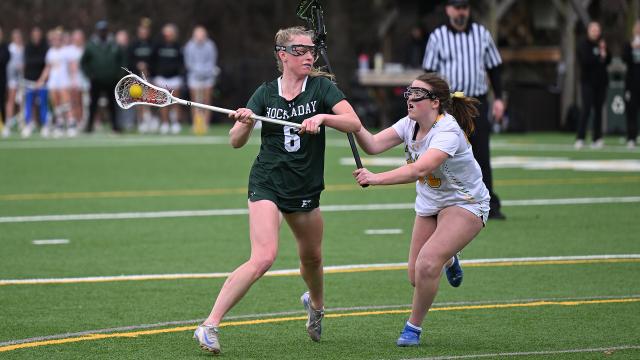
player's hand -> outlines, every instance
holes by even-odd
[[[493,104],[492,113],[493,117],[497,123],[501,123],[502,119],[504,115],[505,107],[504,102],[500,99],[495,99]]]
[[[353,173],[354,177],[360,186],[368,184],[371,185],[376,185],[379,183],[378,180],[378,174],[373,173],[368,170],[365,168],[359,168],[361,169],[356,169]]]
[[[324,120],[322,115],[318,114],[304,120],[301,125],[301,128],[298,133],[301,135],[305,133],[313,134],[317,134],[320,132],[321,126]]]
[[[250,125],[252,125],[256,122],[250,117],[254,115],[253,114],[252,110],[245,108],[240,108],[236,110],[236,111],[229,114],[229,118],[233,119],[239,122]]]

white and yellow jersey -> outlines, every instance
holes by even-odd
[[[445,113],[439,117],[423,139],[415,140],[418,131],[417,123],[407,116],[401,119],[392,126],[400,138],[404,141],[407,163],[413,163],[430,148],[438,149],[450,155],[439,167],[425,178],[420,178],[416,183],[416,190],[417,194],[415,206],[416,213],[423,216],[435,215],[441,210],[450,206],[457,205],[466,208],[480,216],[485,217],[489,210],[489,192],[483,182],[481,170],[473,155],[472,148],[465,135],[453,116]]]

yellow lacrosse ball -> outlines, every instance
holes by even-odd
[[[132,98],[139,98],[142,96],[143,90],[141,86],[137,84],[132,84],[129,89],[129,93]]]

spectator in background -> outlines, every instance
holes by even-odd
[[[24,59],[25,103],[25,126],[33,127],[32,118],[34,101],[37,96],[37,103],[39,111],[39,119],[41,127],[41,137],[48,137],[50,133],[48,110],[48,94],[46,86],[37,87],[37,82],[45,67],[45,59],[48,49],[48,45],[44,38],[42,30],[38,27],[34,27],[31,31],[30,36],[30,42],[25,46]]]
[[[425,33],[421,26],[415,25],[411,27],[408,45],[406,49],[405,59],[404,63],[408,68],[415,69],[420,69],[424,58],[425,50],[425,46],[426,42]]]
[[[184,84],[182,78],[184,67],[184,63],[182,51],[178,39],[178,30],[175,24],[168,23],[162,29],[162,38],[159,44],[155,47],[153,55],[154,83],[158,86],[167,88],[173,92],[174,96],[180,97],[180,90]],[[163,134],[171,133],[176,134],[181,131],[180,118],[180,107],[161,107],[160,112],[161,120],[160,133]]]
[[[638,121],[637,119],[640,100],[640,20],[636,20],[633,28],[633,32],[631,41],[626,43],[623,50],[623,61],[625,62],[627,69],[625,83],[625,96],[627,100],[627,109],[626,113],[627,121],[627,148],[631,149],[635,149],[637,144],[638,126]]]
[[[592,142],[591,147],[598,150],[604,146],[604,142],[602,138],[602,112],[608,86],[608,76],[607,67],[611,61],[611,56],[607,49],[606,43],[602,36],[601,25],[596,21],[591,21],[587,27],[587,38],[582,41],[578,46],[577,56],[580,64],[580,76],[582,109],[577,131],[577,138],[574,146],[577,150],[583,148],[586,135],[586,128],[592,109],[593,111],[593,123]]]
[[[10,54],[8,44],[4,41],[3,36],[3,32],[0,27],[0,104],[5,104],[6,91],[7,83],[7,66],[10,60]],[[0,107],[1,119],[4,124],[5,122],[6,116],[4,107]],[[6,126],[7,130],[10,126]]]
[[[489,112],[487,95],[488,89],[486,77],[488,73],[495,97],[492,108],[492,114],[495,121],[500,122],[504,114],[505,105],[502,100],[501,71],[502,60],[489,31],[483,26],[470,18],[470,8],[468,0],[447,0],[446,13],[450,22],[437,28],[431,33],[426,47],[423,68],[428,72],[439,72],[449,83],[452,91],[461,91],[467,96],[475,98],[480,102],[476,104],[479,114],[475,121],[475,130],[470,137],[473,153],[482,170],[483,181],[490,193],[491,198],[490,205],[489,219],[505,219],[498,196],[493,192],[492,171],[490,161],[490,123],[488,117]],[[467,49],[477,49],[473,52],[466,51]]]
[[[135,124],[136,110],[132,108],[128,109],[123,109],[118,107],[116,111],[116,120],[120,127],[124,130],[130,130]],[[119,46],[125,57],[124,61],[125,65],[129,63],[128,56],[127,56],[130,43],[129,38],[129,33],[125,30],[118,30],[115,35],[115,43]]]
[[[84,31],[77,29],[72,32],[70,42],[65,48],[69,62],[71,79],[70,96],[70,102],[72,115],[75,120],[82,123],[84,119],[83,104],[83,93],[89,89],[88,82],[80,67],[80,61],[84,52],[85,44],[85,40]]]
[[[4,118],[7,125],[7,131],[10,129],[11,125],[17,123],[15,116],[14,118],[16,107],[16,97],[18,88],[21,84],[23,78],[24,60],[24,43],[21,31],[18,29],[14,29],[11,34],[11,42],[8,47],[10,55],[10,60],[7,66],[7,90],[8,90]]]
[[[193,31],[192,39],[186,44],[184,51],[184,60],[187,73],[187,80],[191,98],[192,101],[198,102],[206,104],[210,104],[212,91],[219,70],[217,66],[217,59],[218,53],[216,45],[208,36],[206,29],[202,26],[197,26]],[[205,132],[208,125],[210,112],[202,109],[193,108],[194,116],[193,125],[195,133]],[[204,128],[199,129],[200,125]]]
[[[97,22],[95,26],[96,32],[87,46],[81,60],[81,67],[83,72],[90,79],[90,94],[91,100],[89,110],[89,116],[87,126],[85,130],[88,133],[92,133],[94,129],[94,122],[99,99],[101,94],[105,95],[108,101],[109,113],[112,129],[116,134],[121,132],[120,127],[116,120],[116,104],[114,94],[114,88],[120,78],[123,74],[122,68],[125,64],[124,59],[124,55],[121,49],[109,34],[107,21],[102,20]]]
[[[55,125],[53,133],[54,137],[62,137],[65,126],[69,137],[75,137],[77,134],[77,129],[76,122],[71,113],[70,95],[71,81],[69,58],[68,53],[64,46],[63,41],[64,34],[61,28],[56,28],[50,34],[50,47],[46,54],[45,61],[46,65],[36,84],[37,87],[42,87],[45,83],[50,95],[55,121]],[[30,125],[24,129],[31,129]]]
[[[152,57],[154,48],[150,38],[151,24],[151,20],[147,18],[143,18],[140,23],[137,29],[137,36],[130,45],[128,51],[128,68],[136,74],[151,79],[153,75],[151,67]],[[150,108],[146,106],[136,106],[138,128],[138,132],[143,133],[157,131],[158,126],[157,121],[153,121]]]

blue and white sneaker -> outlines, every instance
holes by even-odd
[[[422,329],[412,325],[407,321],[404,328],[401,333],[399,338],[397,340],[396,344],[401,347],[418,346],[420,341],[420,336]]]
[[[217,355],[221,352],[220,345],[218,339],[218,328],[213,326],[199,325],[195,331],[193,336],[199,343],[200,348],[204,350],[212,353]]]
[[[311,307],[311,302],[309,293],[307,290],[301,297],[301,301],[305,309],[308,313],[308,319],[306,323],[307,332],[312,340],[317,342],[320,341],[322,329],[322,325],[321,322],[324,316],[324,309],[316,310]]]
[[[450,267],[446,268],[446,274],[449,284],[454,287],[458,287],[461,285],[463,278],[463,271],[460,265],[459,259],[457,253],[453,258],[453,262]]]

